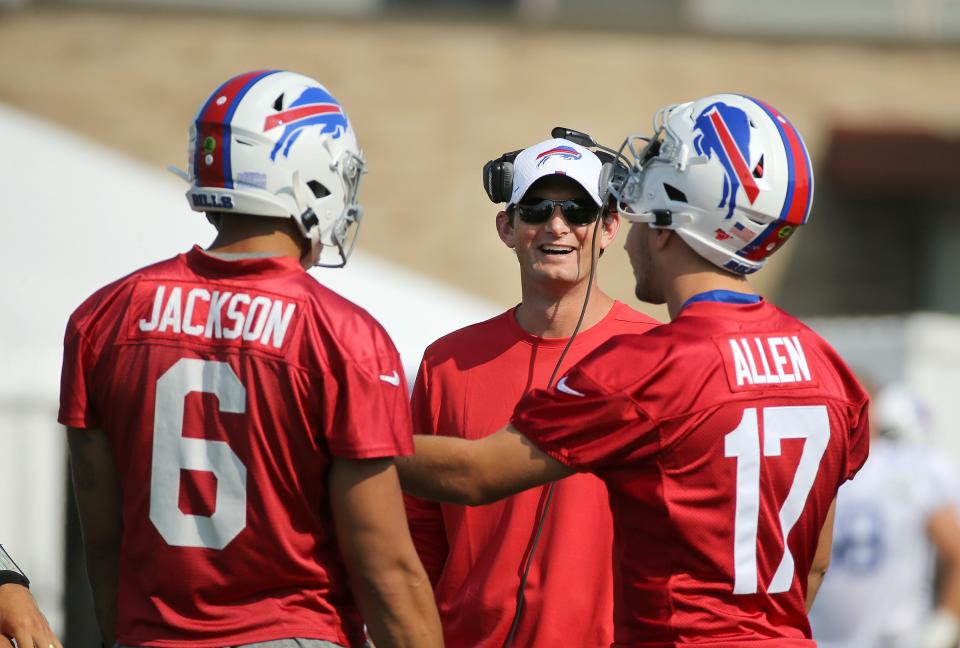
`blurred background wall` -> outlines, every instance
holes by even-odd
[[[648,132],[656,108],[715,92],[730,91],[759,96],[787,114],[805,136],[818,178],[812,220],[754,281],[770,299],[810,321],[875,382],[903,379],[921,391],[933,410],[933,443],[960,458],[953,403],[960,380],[960,212],[960,0],[725,0],[210,0],[0,1],[0,225],[5,251],[0,262],[8,286],[0,300],[0,452],[9,468],[0,473],[0,538],[32,573],[40,602],[69,646],[93,646],[90,612],[67,488],[62,432],[55,423],[60,337],[66,316],[87,294],[114,277],[213,237],[212,230],[187,208],[176,180],[162,176],[166,164],[185,166],[187,128],[199,103],[225,78],[252,68],[286,68],[318,78],[346,105],[370,166],[361,195],[366,211],[359,266],[316,274],[381,317],[408,357],[417,358],[425,341],[404,331],[431,320],[436,335],[510,306],[520,300],[515,261],[494,233],[495,212],[479,181],[484,161],[545,138],[554,124],[584,130],[613,147],[629,132]],[[616,250],[601,262],[601,284],[614,296],[636,307],[627,257]],[[415,306],[378,310],[399,285],[417,285]]]

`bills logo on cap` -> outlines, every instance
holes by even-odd
[[[291,147],[305,128],[311,126],[322,126],[321,133],[330,133],[336,140],[348,129],[348,121],[339,103],[327,92],[321,88],[313,87],[307,89],[285,110],[269,116],[265,120],[263,131],[265,132],[282,125],[285,129],[271,152],[271,160],[275,160],[277,154],[282,147],[284,157],[288,156]]]
[[[695,120],[694,131],[697,135],[694,140],[694,145],[698,154],[717,159],[721,164],[725,175],[719,207],[727,206],[726,218],[732,218],[735,209],[739,191],[741,186],[751,204],[755,201],[760,191],[750,167],[750,127],[749,120],[745,111],[721,102],[717,102],[707,107]],[[757,177],[763,177],[762,162],[756,166]]]
[[[582,157],[581,153],[572,147],[563,145],[549,149],[538,154],[536,157],[538,167],[543,165],[550,157],[560,156],[562,159],[571,160],[578,160]]]

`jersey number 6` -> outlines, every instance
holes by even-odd
[[[829,419],[826,406],[807,406],[772,407],[763,409],[764,439],[762,457],[781,456],[781,440],[786,439],[805,439],[803,450],[788,494],[779,511],[779,520],[784,549],[782,558],[766,591],[771,594],[789,591],[795,571],[794,559],[787,543],[789,533],[800,517],[813,484],[830,437]],[[758,588],[757,560],[758,524],[759,519],[761,451],[757,408],[744,409],[741,420],[737,428],[725,436],[725,457],[736,457],[736,500],[734,542],[734,594],[755,594]]]
[[[192,392],[210,393],[217,397],[220,412],[243,414],[246,409],[246,390],[228,363],[182,358],[157,380],[150,490],[150,519],[166,542],[174,546],[222,549],[246,527],[246,467],[226,442],[183,436],[185,398]],[[179,501],[181,470],[212,472],[217,480],[215,508],[211,516],[187,514],[180,510]]]

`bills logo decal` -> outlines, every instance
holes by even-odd
[[[281,150],[284,157],[288,156],[291,147],[306,127],[321,126],[321,134],[331,134],[334,139],[339,138],[348,128],[347,118],[340,104],[324,89],[317,87],[307,89],[283,111],[267,116],[264,123],[263,133],[283,125],[284,129],[271,152],[271,160],[275,160],[277,155]]]
[[[541,166],[551,157],[559,156],[563,159],[568,160],[578,160],[582,157],[581,153],[572,147],[562,145],[544,151],[537,155],[537,167]]]
[[[710,105],[696,118],[694,128],[695,133],[694,146],[698,154],[717,159],[721,163],[725,178],[718,207],[727,207],[726,218],[731,218],[736,207],[739,192],[742,187],[747,198],[752,205],[760,191],[750,167],[750,129],[749,120],[745,111],[721,102],[717,102]]]

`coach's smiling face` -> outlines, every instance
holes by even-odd
[[[590,267],[591,240],[596,223],[588,225],[577,225],[569,223],[564,217],[559,207],[555,206],[553,212],[546,222],[538,224],[525,223],[517,213],[500,212],[497,217],[498,234],[506,245],[514,249],[520,265],[522,282],[539,284],[560,284],[567,285],[588,280]],[[575,181],[565,176],[555,175],[542,178],[532,185],[523,198],[523,203],[533,203],[543,199],[558,200],[572,200],[593,202],[588,193]],[[619,218],[605,218],[597,240],[598,251],[604,249],[613,239],[619,226]]]

